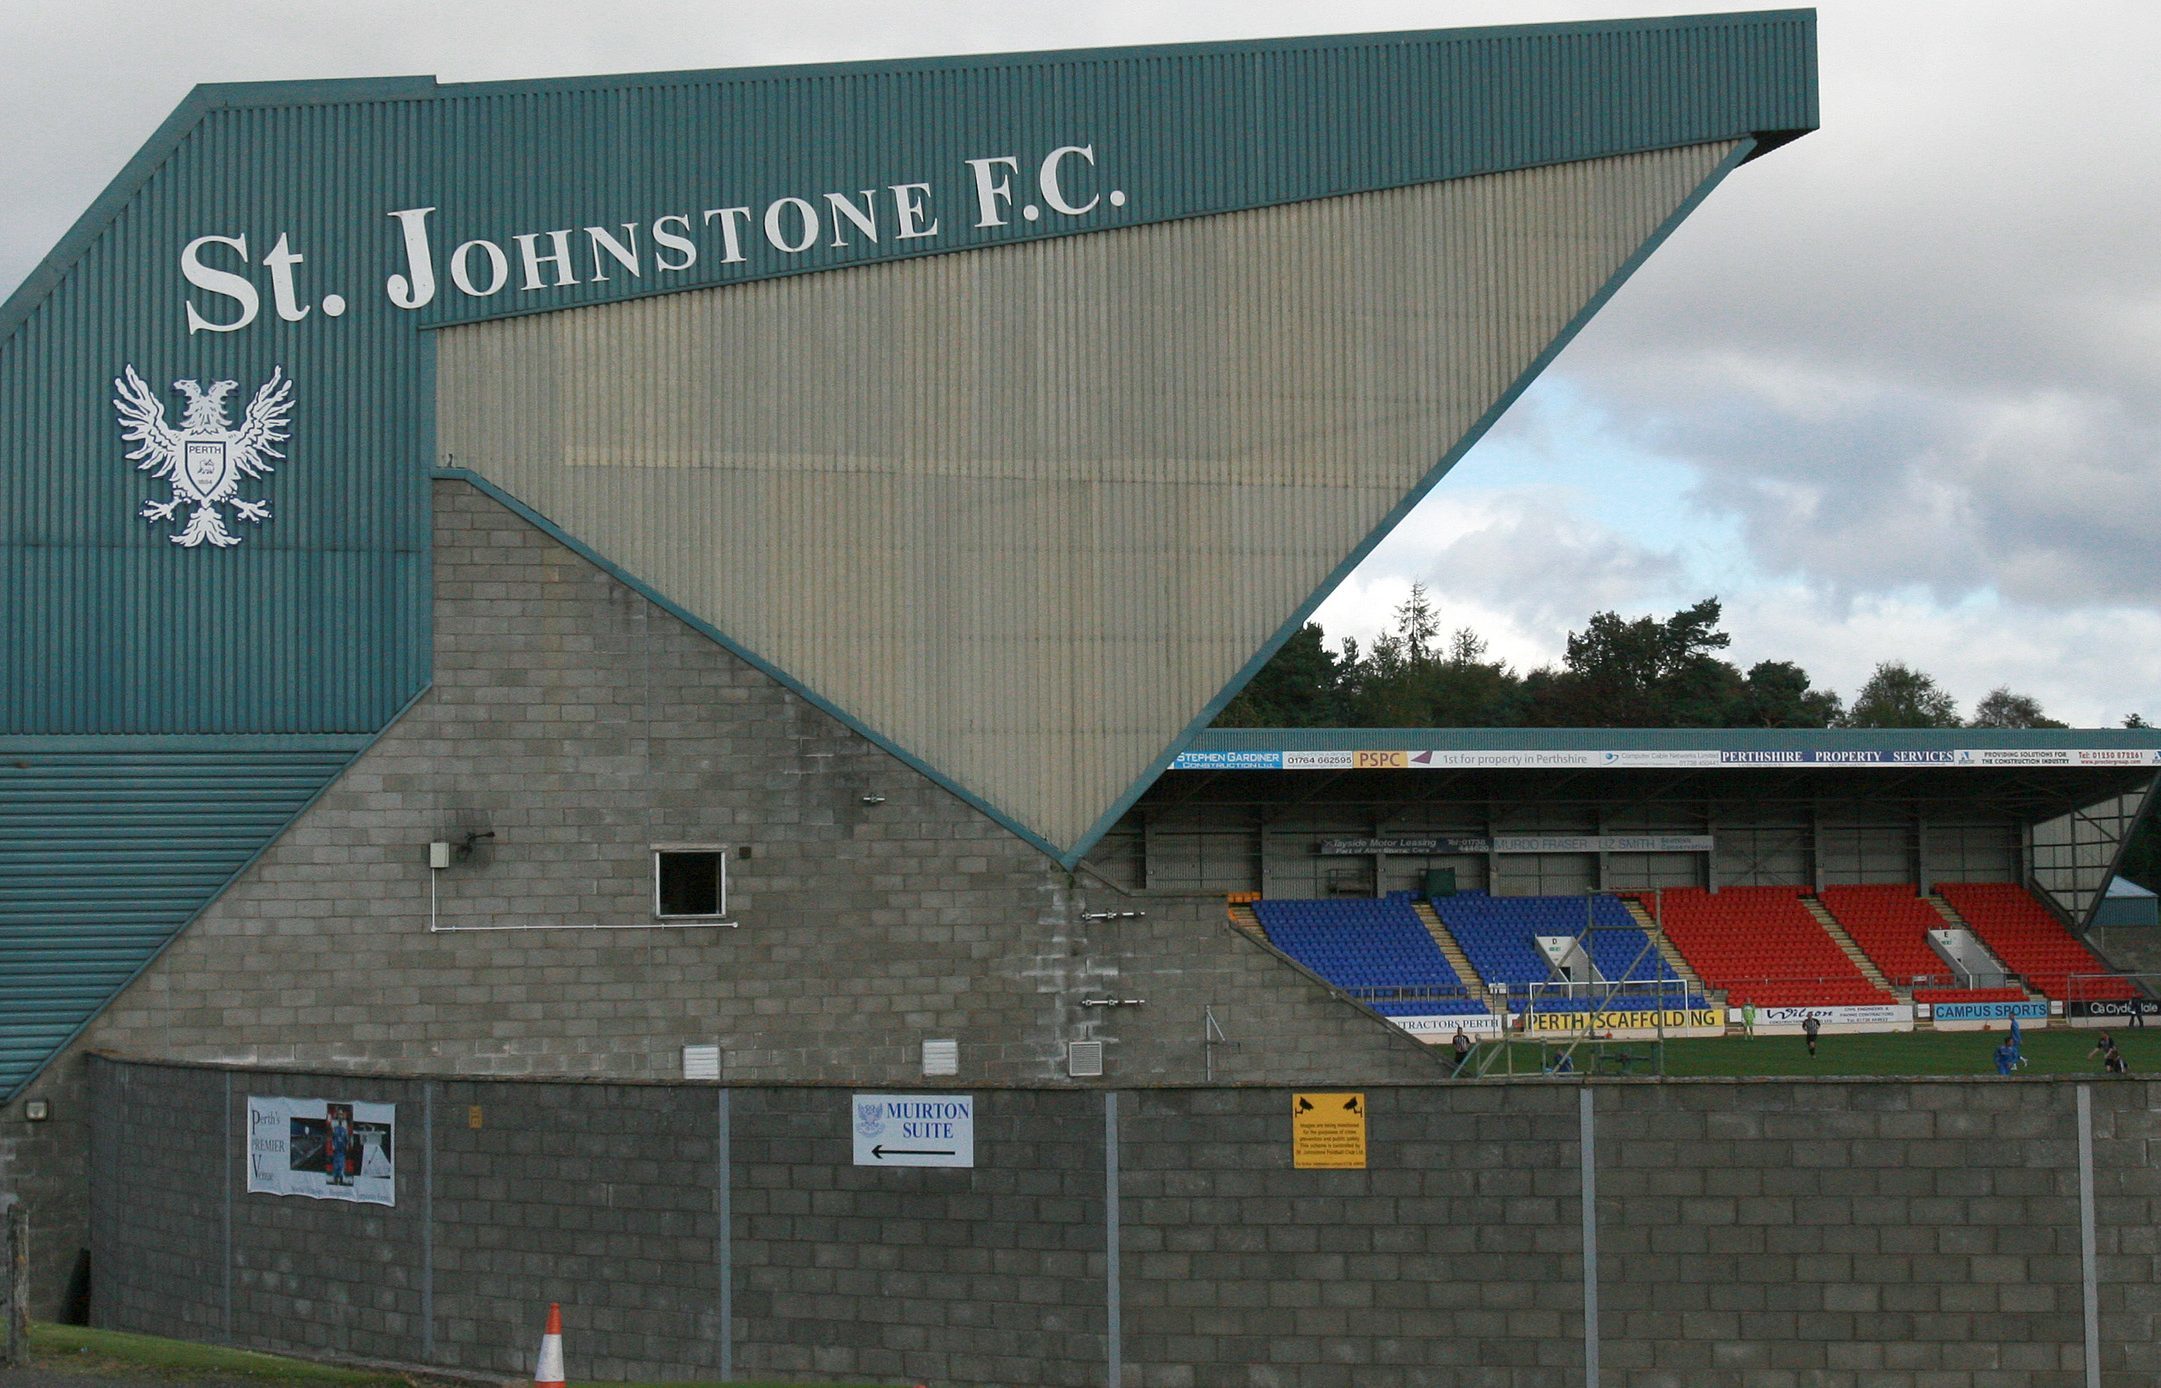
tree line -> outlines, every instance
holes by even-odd
[[[1665,618],[1596,612],[1581,631],[1569,632],[1561,662],[1520,673],[1489,656],[1487,642],[1467,626],[1444,637],[1438,612],[1422,585],[1415,584],[1390,626],[1366,648],[1347,637],[1331,652],[1319,625],[1308,623],[1285,644],[1216,720],[1216,727],[1989,728],[2064,728],[2032,697],[2000,686],[1978,701],[1969,719],[1934,678],[1900,661],[1881,662],[1848,705],[1836,691],[1817,687],[1798,663],[1762,660],[1744,671],[1720,655],[1730,644],[1717,598],[1706,598]],[[2146,726],[2134,713],[2125,726]]]
[[[1976,703],[1969,718],[1933,677],[1901,661],[1880,662],[1849,703],[1833,690],[1817,687],[1799,663],[1761,660],[1744,671],[1720,654],[1730,646],[1717,598],[1706,598],[1665,618],[1596,612],[1581,631],[1570,631],[1560,663],[1520,672],[1489,654],[1487,642],[1468,626],[1444,635],[1440,615],[1422,585],[1415,584],[1387,630],[1365,647],[1348,637],[1329,650],[1321,627],[1308,623],[1291,638],[1214,720],[1217,727],[1479,727],[2011,729],[2064,728],[2030,696],[1999,686]],[[2148,819],[2127,849],[2124,874],[2150,887],[2161,887],[2161,839]],[[2123,720],[2126,727],[2148,726],[2136,712]]]

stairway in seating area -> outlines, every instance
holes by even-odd
[[[1259,892],[1240,892],[1227,896],[1227,911],[1229,923],[1234,927],[1260,940],[1266,941],[1266,933],[1251,904],[1262,896]]]
[[[1444,957],[1471,991],[1473,997],[1484,1001],[1489,1011],[1495,1010],[1487,983],[1478,973],[1429,902],[1422,900],[1413,903],[1414,912],[1431,936]]]
[[[1624,896],[1621,900],[1629,915],[1654,943],[1670,968],[1687,983],[1689,992],[1720,1002],[1720,997],[1714,997],[1715,990],[1708,987],[1702,979],[1659,928],[1640,898]]]
[[[1802,903],[1821,926],[1825,932],[1868,981],[1904,1002],[1912,1001],[1911,989],[1895,987],[1873,960],[1859,946],[1815,894],[1802,897]]]

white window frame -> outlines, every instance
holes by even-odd
[[[666,925],[734,924],[728,913],[728,862],[733,850],[731,846],[718,844],[670,844],[655,844],[651,850],[652,872],[652,913],[654,921]],[[661,866],[664,855],[693,854],[715,854],[718,864],[718,912],[709,914],[672,914],[663,912]]]

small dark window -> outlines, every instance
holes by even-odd
[[[661,917],[720,917],[726,914],[726,849],[655,850],[655,915]]]

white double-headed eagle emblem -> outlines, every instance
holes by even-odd
[[[194,506],[181,532],[168,538],[177,545],[229,547],[241,543],[227,528],[217,508],[229,503],[239,518],[258,524],[270,516],[268,500],[249,501],[237,495],[243,478],[255,480],[274,470],[271,459],[284,460],[276,446],[288,438],[293,385],[279,367],[252,399],[237,430],[229,426],[224,397],[237,388],[237,381],[215,381],[207,391],[195,380],[178,380],[173,385],[188,397],[184,415],[177,430],[168,423],[161,403],[129,364],[114,384],[117,394],[114,403],[125,442],[136,446],[126,456],[156,479],[172,483],[171,500],[145,503],[138,516],[154,523],[169,521],[184,502]]]

